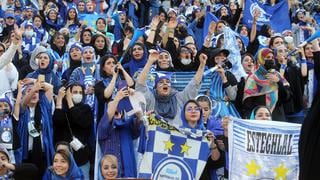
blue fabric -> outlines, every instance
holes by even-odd
[[[72,155],[70,153],[70,163],[68,173],[67,171],[66,177],[63,177],[58,175],[53,171],[53,167],[48,167],[44,175],[42,180],[77,180],[84,180],[84,178],[83,174],[81,170],[77,165]]]
[[[247,27],[252,27],[253,17],[253,12],[254,8],[259,8],[261,13],[260,17],[258,19],[257,25],[257,29],[260,30],[261,26],[264,24],[270,24],[272,29],[276,32],[282,33],[285,30],[291,29],[291,27],[288,6],[288,2],[285,0],[281,0],[273,6],[266,5],[259,2],[259,0],[249,0],[245,1],[245,6],[244,13],[242,21]]]
[[[47,165],[51,164],[54,152],[53,138],[53,134],[52,127],[53,129],[52,120],[52,103],[48,101],[48,100],[44,93],[43,92],[39,92],[39,101],[41,109],[42,119],[41,117],[42,123],[41,127],[42,129],[42,140],[44,149],[43,150],[46,156]],[[21,148],[18,150],[19,154],[19,156],[17,162],[21,162],[23,160],[28,158],[28,139],[29,141],[28,125],[30,117],[30,109],[27,107],[25,111],[21,112],[19,117],[20,121],[20,122],[17,129],[21,144]]]
[[[213,132],[215,136],[220,135],[224,135],[224,130],[222,126],[222,123],[220,118],[215,118],[214,116],[210,116],[208,120],[207,121],[207,129]]]
[[[209,27],[211,22],[213,21],[214,22],[218,22],[219,20],[217,17],[210,12],[207,12],[205,18],[203,30],[203,38],[201,39],[205,39],[206,35],[207,37]]]
[[[134,120],[133,116],[127,119],[113,119],[112,123],[110,123],[108,117],[107,113],[105,113],[98,125],[98,138],[101,151],[103,155],[108,154],[113,154],[118,158],[119,170],[118,176],[123,177],[137,177],[137,170],[135,156],[134,152],[133,139],[136,138],[133,134],[133,130],[135,129]]]
[[[202,28],[198,28],[197,26],[197,22],[196,20],[192,20],[194,21],[188,25],[188,28],[192,30],[193,34],[193,37],[195,41],[195,43],[197,47],[197,49],[201,49],[202,45],[203,45],[204,39],[203,35],[204,33],[204,29]]]
[[[138,18],[135,14],[135,5],[133,3],[129,2],[128,7],[128,14],[132,22],[134,27],[136,28],[139,27],[139,22]]]
[[[222,80],[221,79],[220,75],[216,72],[214,72],[212,78],[212,84],[210,88],[210,97],[213,103],[212,114],[213,116],[217,118],[221,118],[225,116],[232,116],[241,118],[240,117],[240,116],[232,102],[227,102],[224,100],[227,95],[224,89]]]

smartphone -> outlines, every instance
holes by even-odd
[[[126,81],[124,80],[120,80],[122,81],[119,81],[117,88],[119,90],[125,87],[128,88],[127,85]]]
[[[45,76],[41,74],[39,75],[38,76],[38,82],[45,82]]]

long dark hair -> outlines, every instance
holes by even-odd
[[[109,77],[107,76],[111,76],[107,74],[106,73],[103,69],[104,66],[106,62],[109,58],[113,59],[116,63],[117,62],[117,58],[113,55],[111,54],[107,54],[100,58],[100,68],[101,66],[100,71],[100,76],[104,78]]]

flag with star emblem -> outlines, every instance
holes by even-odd
[[[208,131],[198,130],[194,130],[187,128],[179,128],[170,125],[161,118],[153,114],[145,119],[146,133],[147,138],[146,143],[145,151],[142,158],[139,169],[138,177],[141,178],[164,179],[199,179],[204,168],[207,160],[210,154],[209,147],[209,143],[206,137]]]
[[[229,179],[274,179],[279,180],[294,179],[298,179],[299,162],[298,151],[298,145],[301,125],[299,124],[272,121],[260,120],[245,120],[232,118],[231,122],[228,127],[229,145]]]

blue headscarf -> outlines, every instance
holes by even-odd
[[[35,57],[34,58],[41,53],[45,53],[48,54],[49,58],[49,63],[47,67],[43,69],[40,69],[40,67],[33,72],[29,73],[27,76],[27,78],[32,78],[37,79],[40,74],[44,75],[45,77],[45,82],[46,82],[53,85],[54,89],[54,93],[57,94],[58,94],[58,89],[60,88],[61,84],[61,82],[58,76],[52,71],[53,67],[53,57],[49,54],[51,53],[41,51],[37,54],[32,54],[31,57]],[[38,49],[36,48],[34,51],[35,51]],[[31,62],[31,59],[30,60]]]
[[[53,137],[53,132],[52,127],[53,129],[52,118],[52,103],[49,102],[44,93],[45,92],[39,92],[39,102],[38,102],[41,108],[41,118],[42,122],[41,129],[42,140],[47,163],[48,165],[51,164],[51,161],[53,157],[54,152]],[[30,115],[30,109],[26,107],[26,110],[20,114],[20,123],[18,123],[18,133],[21,143],[21,147],[18,151],[18,156],[16,159],[17,163],[21,162],[23,160],[28,158],[28,141],[29,139],[28,126]]]
[[[129,73],[132,78],[137,70],[138,71],[139,69],[144,67],[147,61],[148,57],[147,49],[146,48],[143,44],[139,43],[135,43],[132,47],[133,50],[133,47],[137,45],[143,48],[144,50],[144,52],[142,58],[139,60],[134,59],[133,55],[131,54],[133,53],[131,50],[130,58],[129,62],[123,65],[124,68],[128,68],[129,69]]]
[[[205,129],[203,124],[203,120],[202,111],[200,108],[200,117],[195,128],[190,127],[187,120],[186,121],[185,113],[187,104],[191,103],[195,103],[199,108],[201,107],[198,103],[198,102],[192,99],[190,100],[188,100],[184,105],[181,111],[181,115],[180,115],[183,125],[181,126],[189,128],[194,129],[204,130]]]
[[[43,178],[43,180],[78,180],[84,180],[84,176],[81,170],[77,165],[71,153],[70,155],[70,162],[68,171],[65,177],[60,176],[55,173],[52,166],[48,167],[48,168]]]

